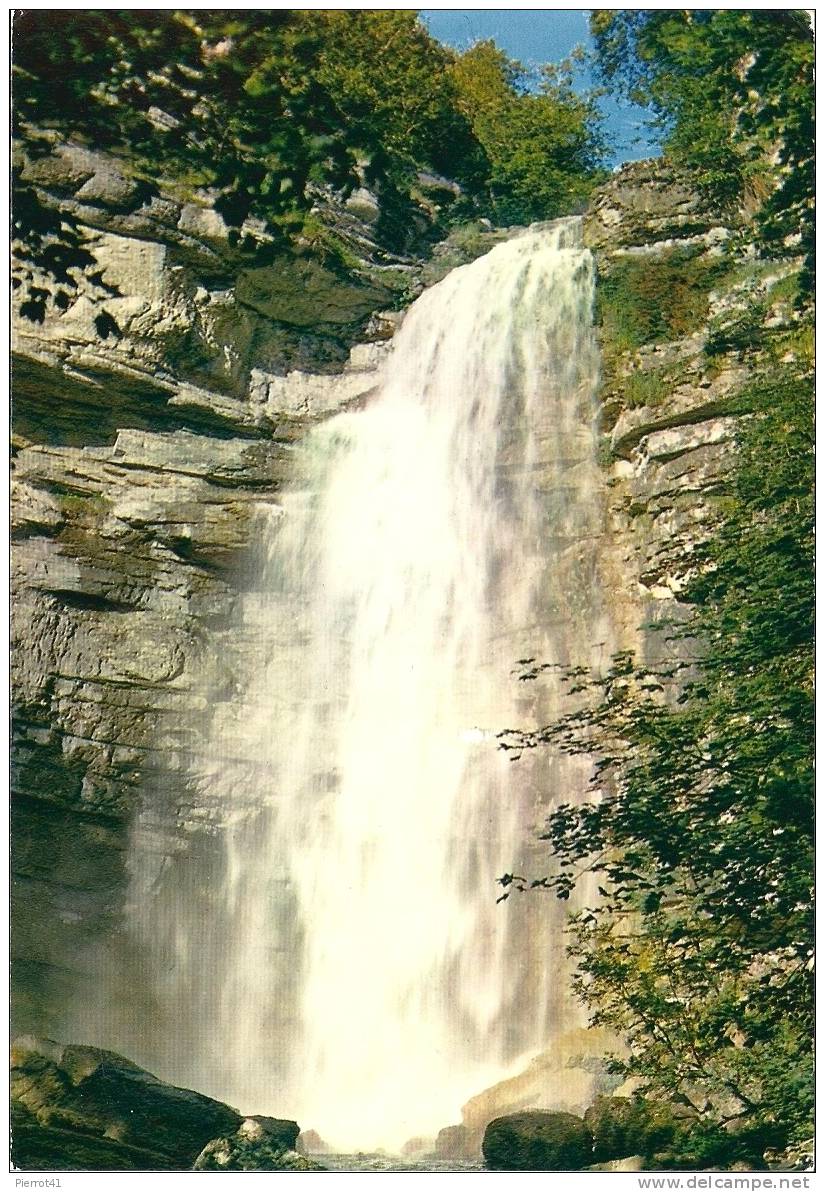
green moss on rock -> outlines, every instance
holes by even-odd
[[[590,1129],[583,1120],[570,1113],[528,1111],[496,1118],[487,1126],[481,1146],[486,1165],[493,1170],[508,1171],[580,1171],[589,1164],[592,1158],[593,1139]]]
[[[688,245],[674,247],[661,252],[627,255],[614,260],[608,273],[600,279],[597,292],[596,322],[601,326],[603,339],[610,350],[620,351],[678,339],[700,329],[707,317],[709,295],[714,286],[730,267],[727,257],[707,254],[700,248]]]

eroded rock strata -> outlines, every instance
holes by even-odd
[[[94,980],[85,961],[95,940],[117,931],[124,898],[128,831],[143,791],[164,789],[171,801],[157,848],[188,848],[198,804],[187,791],[189,753],[197,747],[197,711],[205,654],[217,650],[254,561],[248,549],[259,509],[277,502],[295,443],[314,420],[367,399],[403,302],[441,269],[389,253],[371,239],[367,200],[329,215],[358,255],[359,267],[346,276],[308,255],[279,255],[263,266],[245,258],[208,202],[144,196],[117,163],[81,148],[55,144],[43,158],[22,163],[25,178],[42,200],[77,219],[101,268],[96,282],[82,284],[64,309],[49,306],[40,319],[16,318],[13,450],[13,975],[15,1028],[59,1036],[65,1010]],[[684,567],[728,472],[742,385],[770,362],[749,357],[728,333],[743,317],[755,315],[787,335],[784,358],[795,359],[794,315],[782,285],[795,266],[757,260],[737,227],[712,216],[679,177],[662,163],[637,163],[622,170],[598,194],[583,222],[600,271],[598,316],[603,355],[603,433],[610,540],[604,552],[624,644],[660,648],[637,627],[673,611],[682,578],[669,547],[678,541]],[[481,230],[441,261],[452,265],[494,243],[499,234]],[[229,1129],[221,1135],[233,1156],[244,1148]]]
[[[39,319],[19,315],[15,321],[12,502],[13,570],[13,920],[16,1026],[58,1034],[65,1005],[83,993],[90,941],[116,929],[125,886],[124,849],[141,789],[174,788],[180,822],[186,819],[186,754],[192,743],[192,706],[206,637],[226,625],[244,575],[243,558],[257,510],[276,500],[294,442],[314,419],[366,397],[395,315],[375,313],[394,301],[412,266],[377,247],[364,220],[343,208],[333,215],[361,252],[359,272],[345,278],[308,257],[284,254],[266,268],[251,266],[233,245],[231,232],[202,195],[199,202],[144,197],[115,161],[78,147],[56,144],[49,155],[22,164],[24,180],[36,188],[40,201],[77,220],[99,269],[93,282],[84,276],[65,309],[50,302]],[[337,371],[307,375],[306,366]]]

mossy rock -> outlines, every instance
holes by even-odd
[[[365,284],[354,274],[328,268],[309,258],[299,258],[286,255],[273,266],[243,270],[237,277],[236,292],[238,302],[251,308],[267,318],[293,326],[314,327],[318,324],[355,324],[391,302],[393,295],[391,289]]]
[[[482,1145],[482,1153],[489,1169],[504,1171],[580,1171],[592,1161],[593,1138],[590,1130],[582,1119],[570,1113],[533,1111],[527,1111],[494,1119],[486,1128]]]
[[[112,1052],[85,1046],[61,1046],[50,1041],[25,1037],[15,1042],[12,1058],[11,1093],[37,1124],[23,1123],[22,1143],[30,1150],[45,1147],[56,1154],[63,1146],[66,1160],[74,1162],[77,1151],[87,1156],[90,1170],[106,1170],[106,1139],[124,1145],[124,1164],[133,1151],[163,1155],[166,1169],[187,1171],[209,1140],[235,1131],[242,1119],[234,1109],[199,1093],[166,1084],[127,1059]],[[83,1138],[102,1142],[97,1151]]]
[[[233,1134],[210,1141],[194,1162],[193,1171],[264,1171],[285,1170],[318,1171],[326,1169],[314,1160],[294,1150],[299,1129],[295,1122],[263,1117],[246,1118]]]
[[[650,1155],[669,1147],[690,1129],[694,1116],[687,1108],[645,1098],[599,1097],[583,1116],[592,1133],[594,1142],[594,1162],[604,1162],[632,1155]]]
[[[168,1157],[148,1149],[133,1147],[116,1140],[79,1131],[45,1124],[21,1102],[13,1098],[10,1105],[11,1136],[11,1159],[16,1171],[165,1171],[175,1169]]]

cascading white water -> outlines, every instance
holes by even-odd
[[[598,363],[591,328],[593,268],[574,219],[523,232],[445,278],[414,303],[395,338],[378,391],[365,409],[340,414],[313,430],[298,454],[295,487],[260,522],[266,557],[260,581],[246,599],[236,638],[245,645],[240,686],[229,697],[215,693],[210,751],[197,766],[204,818],[215,821],[213,851],[165,875],[148,858],[152,807],[138,824],[133,851],[132,929],[140,940],[157,1032],[155,1069],[252,1111],[290,1114],[340,1148],[395,1147],[459,1119],[461,1105],[577,1018],[566,994],[559,914],[547,900],[525,898],[497,906],[497,876],[537,860],[531,839],[554,792],[569,798],[586,779],[587,765],[558,759],[513,767],[497,746],[496,733],[552,714],[511,673],[518,658],[582,662],[609,636],[598,593],[599,482],[595,456],[594,395]]]

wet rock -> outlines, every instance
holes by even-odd
[[[512,234],[512,229],[494,229],[488,220],[479,220],[469,224],[463,224],[456,228],[442,241],[434,247],[431,259],[424,264],[421,275],[425,285],[429,286],[435,284],[442,279],[453,269],[469,263],[488,252],[499,243],[509,238]]]
[[[483,1158],[490,1169],[504,1171],[581,1171],[591,1162],[593,1142],[592,1134],[583,1120],[572,1114],[530,1111],[494,1119],[486,1128],[482,1146]]]
[[[247,549],[291,466],[291,445],[314,419],[368,395],[384,345],[365,345],[339,374],[290,373],[286,378],[256,369],[246,401],[151,372],[135,344],[108,346],[105,366],[84,355],[82,368],[56,327],[36,327],[31,351],[48,348],[55,358],[20,357],[15,366],[15,453],[13,465],[14,703],[13,784],[14,1030],[58,1035],[67,1029],[62,1011],[70,1001],[85,1002],[99,980],[95,944],[110,937],[123,898],[128,825],[145,782],[175,793],[157,848],[168,855],[200,846],[210,827],[193,822],[198,804],[186,760],[200,740],[186,711],[202,704],[204,638],[224,628],[255,565]],[[149,295],[151,278],[140,269],[135,274]]]
[[[193,1165],[194,1171],[267,1171],[276,1170],[321,1171],[325,1169],[321,1164],[294,1149],[299,1133],[297,1123],[264,1117],[250,1117],[243,1120],[234,1132],[210,1141],[197,1157]]]
[[[156,1165],[145,1160],[147,1155],[161,1156],[163,1169],[188,1170],[209,1140],[235,1131],[242,1119],[234,1109],[201,1094],[167,1084],[116,1053],[86,1046],[62,1045],[49,1040],[26,1037],[16,1040],[12,1047],[11,1095],[18,1108],[21,1133],[15,1143],[21,1149],[15,1161],[22,1167],[40,1153],[53,1156],[53,1167],[61,1169],[64,1159],[87,1170],[105,1169],[105,1160],[119,1156],[119,1169],[145,1170]],[[110,1144],[117,1144],[121,1150],[115,1152]]]
[[[238,301],[265,317],[291,326],[312,327],[319,325],[353,325],[369,317],[373,311],[389,304],[392,298],[392,291],[377,284],[364,282],[357,278],[340,276],[310,259],[287,259],[274,266],[245,270],[238,275],[236,290]]]
[[[433,1148],[433,1141],[432,1137],[417,1136],[406,1141],[401,1148],[401,1154],[406,1157],[421,1157],[431,1152]]]
[[[556,1037],[552,1046],[532,1059],[524,1070],[484,1090],[469,1100],[462,1108],[462,1123],[480,1138],[486,1126],[493,1118],[527,1109],[539,1109],[559,1111],[582,1115],[596,1093],[612,1090],[616,1080],[606,1072],[604,1057],[606,1052],[620,1046],[615,1038],[601,1029],[572,1030]]]
[[[331,1148],[318,1133],[317,1131],[310,1129],[300,1133],[295,1144],[295,1149],[301,1154],[307,1155],[329,1153]]]
[[[478,1134],[471,1131],[464,1124],[456,1124],[442,1129],[437,1136],[434,1148],[434,1155],[440,1159],[470,1161],[478,1157],[480,1150],[480,1138]]]

